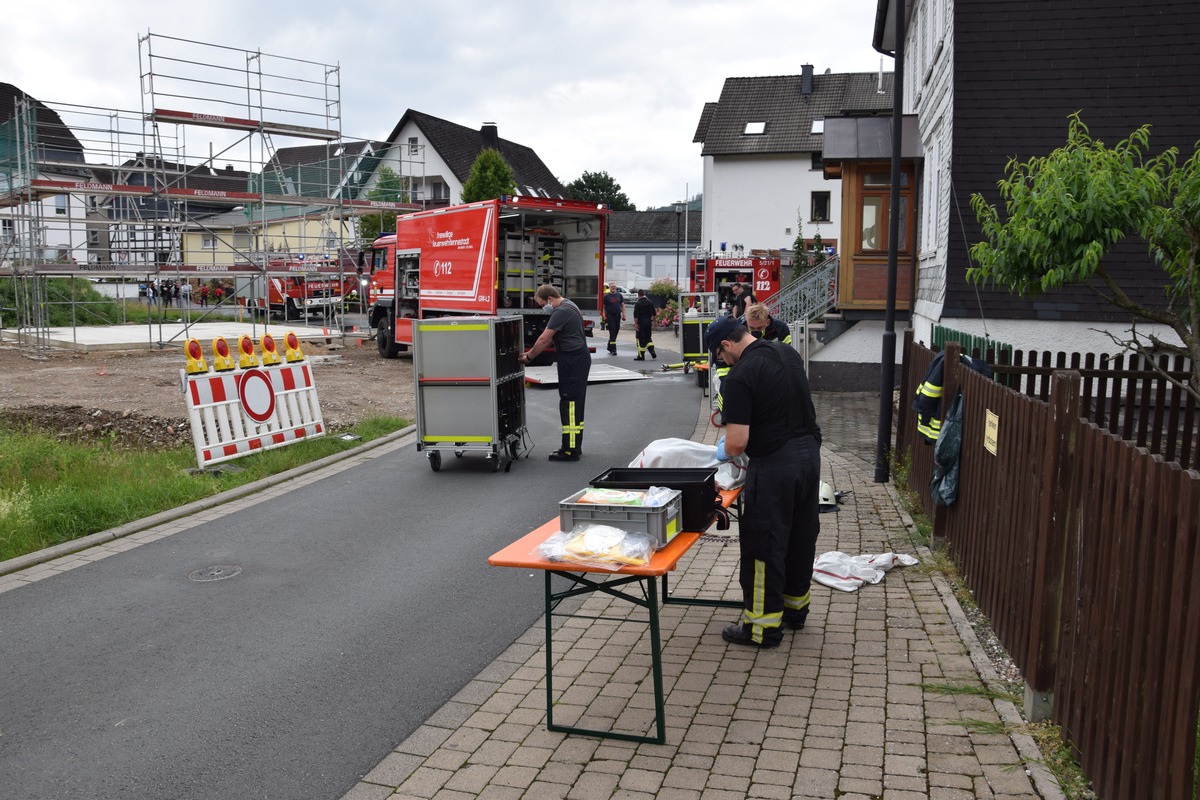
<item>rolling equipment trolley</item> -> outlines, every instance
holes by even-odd
[[[521,317],[469,317],[455,316],[420,320],[413,324],[418,451],[425,451],[434,472],[441,469],[443,452],[453,452],[457,458],[468,452],[484,453],[494,471],[507,470],[526,447],[524,372],[518,359],[523,350],[523,323]]]

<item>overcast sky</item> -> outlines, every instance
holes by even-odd
[[[169,54],[170,43],[156,37],[176,37],[339,66],[344,136],[384,139],[408,107],[476,129],[485,121],[497,123],[501,137],[531,147],[565,184],[587,171],[608,171],[639,209],[664,205],[701,190],[700,146],[691,142],[705,101],[717,101],[725,78],[799,74],[802,63],[812,63],[816,72],[876,72],[882,59],[870,46],[877,0],[769,0],[710,2],[663,0],[584,2],[577,0],[550,2],[452,0],[357,3],[304,0],[209,0],[205,2],[60,0],[52,4],[5,2],[0,77],[41,101],[133,110],[141,109],[138,37],[153,32],[156,55]],[[204,158],[208,149],[193,128],[187,139],[187,154]],[[197,103],[174,102],[183,111],[204,111]]]

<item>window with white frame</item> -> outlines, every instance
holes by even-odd
[[[408,153],[411,155],[417,155],[419,152],[418,137],[408,137]]]
[[[939,125],[931,138],[924,143],[924,150],[926,154],[923,193],[921,229],[921,255],[926,256],[936,255],[938,244],[938,232],[940,225],[940,198],[942,175],[942,166],[940,156]]]
[[[211,234],[201,234],[201,249],[216,249],[217,237]]]
[[[55,196],[54,200],[55,208],[55,215],[67,215],[68,196],[61,194]]]

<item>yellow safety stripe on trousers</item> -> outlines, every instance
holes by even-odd
[[[748,608],[743,609],[743,622],[751,626],[751,640],[761,645],[765,628],[779,628],[782,624],[782,611],[770,613],[764,613],[765,594],[765,562],[755,559],[752,596]]]
[[[932,398],[941,398],[943,395],[943,387],[939,385],[924,382],[918,386],[917,393]]]
[[[578,437],[583,433],[583,421],[576,422],[576,401],[568,401],[568,418],[567,423],[562,426],[562,434],[568,437],[568,448],[573,449],[578,446]]]
[[[784,606],[786,610],[793,610],[797,611],[806,609],[811,604],[811,591],[800,597],[784,595]]]

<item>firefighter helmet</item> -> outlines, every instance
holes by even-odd
[[[819,508],[820,514],[839,510],[836,496],[832,486],[824,481],[819,481]]]

